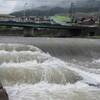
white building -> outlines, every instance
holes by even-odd
[[[5,14],[0,14],[0,21],[6,21],[11,20],[15,20],[15,16],[13,16]]]

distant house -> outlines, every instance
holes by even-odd
[[[15,16],[13,16],[6,14],[0,14],[0,21],[6,21],[11,20],[15,20]]]

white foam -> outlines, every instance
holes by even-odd
[[[7,43],[9,44],[0,43],[0,50],[11,51],[15,50],[15,51],[19,50],[17,51],[26,51],[24,50],[28,51],[26,50],[35,51],[42,51],[40,49],[31,45],[17,44],[11,44]]]
[[[96,60],[93,60],[93,63],[97,63],[100,64],[100,59]]]
[[[78,82],[74,84],[60,85],[54,84],[50,84],[42,81],[42,82],[32,85],[33,84],[17,84],[13,86],[5,87],[6,88],[8,93],[10,97],[10,100],[95,100],[99,100],[100,96],[99,94],[100,92],[98,88],[90,87],[86,84],[81,82]],[[81,95],[81,99],[80,98]]]
[[[44,61],[45,60],[49,59],[51,56],[48,54],[44,53],[41,51],[33,51],[35,52],[29,51],[17,51],[13,50],[13,51],[8,52],[10,51],[0,51],[0,57],[3,59],[0,59],[0,63],[7,62],[7,63],[11,61],[14,62],[18,63],[28,61],[36,60],[40,63]]]
[[[74,67],[76,65],[73,65],[69,67],[67,65],[67,69],[68,67],[71,71],[72,70],[76,72],[81,76],[83,77],[83,80],[82,81],[87,83],[90,84],[99,85],[100,87],[100,75],[99,74],[87,72],[78,68]]]

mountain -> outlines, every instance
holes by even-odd
[[[40,6],[42,7],[38,7],[35,9],[42,11],[49,10],[53,7],[47,6]]]
[[[28,16],[48,16],[57,14],[66,13],[68,12],[69,14],[71,11],[71,4],[67,3],[69,4],[66,4],[67,5],[69,6],[64,7],[66,6],[61,6],[62,5],[66,5],[64,4],[66,2],[62,1],[60,4],[57,5],[60,5],[60,6],[53,7],[47,6],[43,6],[33,9],[28,9],[25,11],[25,15]],[[100,1],[98,0],[82,0],[84,1],[80,0],[79,2],[79,0],[75,2],[73,7],[74,7],[75,12],[96,12],[100,11]],[[23,11],[19,11],[11,13],[10,15],[17,16],[23,16],[24,11],[22,10]]]
[[[48,16],[57,14],[62,13],[63,13],[67,12],[66,8],[57,7],[51,8],[50,6],[47,10],[47,6],[45,9],[45,7],[41,7],[37,9],[28,9],[25,11],[25,15],[28,16]],[[9,15],[18,16],[23,16],[24,13],[23,9],[22,11],[14,12]]]

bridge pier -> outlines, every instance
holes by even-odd
[[[81,36],[94,36],[95,35],[97,30],[98,30],[98,28],[94,28],[90,27],[92,28],[82,28],[82,31]]]
[[[24,36],[31,37],[32,37],[36,36],[35,31],[35,29],[34,28],[24,27],[23,30]]]

